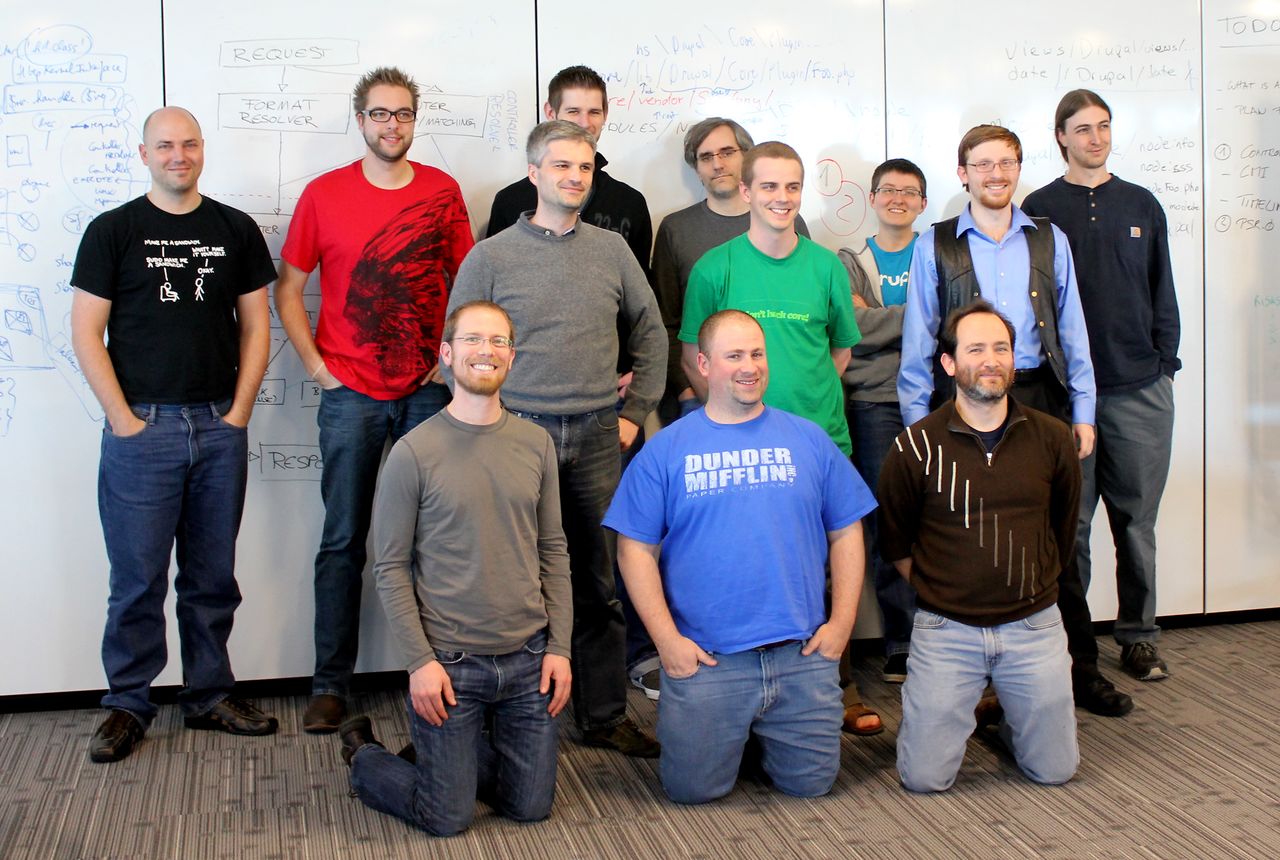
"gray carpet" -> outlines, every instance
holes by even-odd
[[[497,818],[482,807],[470,832],[445,841],[428,837],[349,798],[336,738],[301,733],[302,698],[264,699],[259,703],[282,719],[276,737],[244,739],[183,729],[177,708],[165,707],[136,754],[115,765],[93,765],[84,752],[101,712],[89,710],[0,715],[0,858],[530,858],[982,858],[1276,858],[1280,845],[1280,621],[1169,631],[1161,643],[1174,677],[1144,685],[1108,670],[1119,687],[1134,695],[1139,707],[1121,721],[1080,713],[1081,768],[1072,783],[1057,788],[1031,785],[995,745],[972,740],[958,784],[946,795],[912,796],[899,787],[893,761],[899,690],[878,680],[879,660],[863,660],[855,667],[868,703],[880,708],[888,730],[873,738],[845,738],[842,771],[832,795],[811,801],[788,798],[746,782],[721,802],[697,808],[680,808],[662,799],[655,764],[577,745],[575,729],[564,725],[556,806],[548,822],[520,826]],[[380,735],[393,750],[407,740],[399,696],[387,691],[356,703],[372,715]],[[630,705],[637,722],[652,727],[655,708],[635,692]],[[1103,640],[1103,664],[1114,667],[1117,648]]]

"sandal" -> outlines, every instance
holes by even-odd
[[[842,728],[844,732],[860,736],[870,736],[880,734],[885,728],[877,711],[868,708],[860,701],[847,706],[844,710]]]

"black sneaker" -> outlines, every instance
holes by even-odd
[[[908,652],[900,652],[890,655],[886,660],[882,672],[882,679],[888,683],[900,684],[905,682],[908,671]]]
[[[660,669],[654,668],[630,679],[633,686],[641,690],[650,701],[658,701],[660,697]]]
[[[270,735],[276,732],[278,727],[277,719],[266,714],[248,702],[237,698],[228,697],[215,704],[211,709],[202,714],[184,717],[184,723],[187,728],[193,729],[223,731],[233,735],[254,736]]]
[[[1130,645],[1123,646],[1121,656],[1121,667],[1128,673],[1140,681],[1153,681],[1162,680],[1170,676],[1166,663],[1160,659],[1157,648],[1151,641],[1141,641]]]
[[[629,717],[613,727],[602,729],[583,730],[583,743],[588,746],[613,749],[627,756],[643,758],[657,758],[660,753],[660,746],[655,739],[640,729]]]
[[[1089,673],[1073,673],[1073,688],[1075,704],[1099,716],[1112,717],[1122,717],[1133,710],[1134,704],[1131,697],[1117,690],[1112,684],[1099,674]]]
[[[99,763],[115,762],[126,758],[145,734],[145,727],[130,713],[120,709],[111,709],[108,715],[92,736],[89,748],[89,756],[91,761]]]

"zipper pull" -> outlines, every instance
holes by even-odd
[[[992,461],[993,452],[987,452],[986,455],[987,465],[990,466]]]

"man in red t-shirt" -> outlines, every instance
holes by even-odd
[[[315,566],[315,666],[311,698],[303,718],[304,731],[334,732],[345,716],[349,683],[355,667],[366,539],[380,458],[388,436],[393,442],[448,403],[449,391],[437,378],[438,351],[449,291],[461,262],[474,243],[459,185],[443,171],[408,160],[419,100],[418,84],[402,70],[383,66],[361,77],[352,95],[356,121],[368,147],[362,159],[317,177],[304,189],[282,250],[275,298],[278,315],[307,372],[323,388],[318,416],[325,522]],[[303,288],[315,266],[320,265],[321,306],[315,334],[303,302]]]

